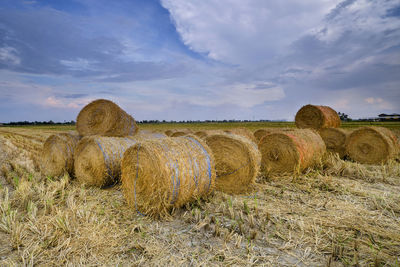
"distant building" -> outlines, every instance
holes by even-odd
[[[400,114],[379,114],[378,116],[380,121],[400,121]]]

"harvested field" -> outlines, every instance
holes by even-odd
[[[329,266],[396,266],[400,261],[400,197],[400,165],[398,157],[390,160],[384,165],[365,165],[342,160],[336,156],[326,156],[319,165],[303,174],[293,175],[279,175],[258,179],[253,192],[236,196],[216,191],[205,199],[200,199],[173,211],[169,220],[155,220],[139,214],[126,203],[120,185],[105,189],[84,186],[67,176],[56,179],[43,175],[36,166],[35,162],[45,139],[53,133],[47,128],[34,129],[8,128],[2,127],[0,134],[0,266],[31,265],[197,265]],[[257,124],[252,130],[270,126]],[[43,134],[43,141],[39,142],[36,137]]]

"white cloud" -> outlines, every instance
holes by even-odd
[[[19,57],[17,56],[18,52],[15,48],[7,46],[3,47],[0,47],[0,62],[2,61],[7,64],[17,65],[20,64],[21,61]]]
[[[268,1],[260,0],[196,0],[192,1],[182,0],[161,0],[163,6],[169,10],[176,25],[177,30],[181,36],[184,43],[195,51],[208,54],[209,58],[235,64],[251,64],[271,61],[275,57],[285,51],[291,43],[300,37],[320,22],[326,13],[337,4],[339,0],[291,0],[283,2],[279,0]]]

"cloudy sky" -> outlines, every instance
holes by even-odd
[[[23,120],[46,120],[61,121],[75,119],[80,109],[91,100],[102,98],[113,100],[139,120],[149,119],[170,120],[236,119],[282,119],[293,120],[296,110],[308,103],[328,105],[355,118],[375,116],[380,113],[400,113],[400,2],[396,0],[137,0],[65,0],[61,1],[43,0],[0,0],[0,122]]]

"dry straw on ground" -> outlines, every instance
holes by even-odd
[[[41,172],[51,177],[56,176],[61,176],[66,172],[73,176],[74,165],[74,161],[73,157],[76,146],[80,138],[77,134],[73,133],[61,133],[55,134],[47,138],[43,145],[41,160]]]
[[[325,144],[320,136],[315,131],[308,129],[298,129],[293,131],[274,133],[264,136],[259,143],[259,149],[262,155],[261,168],[262,173],[267,174],[274,174],[300,172],[315,165],[320,161],[326,150]]]
[[[399,147],[398,142],[396,137],[389,129],[381,127],[363,127],[353,131],[347,139],[346,145],[346,149],[347,153],[351,159],[360,163],[373,164],[379,164],[384,163],[393,158],[396,157],[399,152]]]
[[[339,128],[324,128],[319,131],[320,135],[324,141],[328,152],[334,153],[338,153],[339,157],[343,159],[346,155],[346,147],[345,149],[346,140],[350,133],[350,131],[348,130],[343,129]]]
[[[108,100],[100,99],[92,102],[85,106],[80,112],[77,118],[76,128],[80,135],[85,136],[95,135],[112,136],[123,136],[134,135],[139,130],[134,119],[116,104]]]
[[[223,131],[227,133],[239,135],[249,139],[250,140],[255,143],[257,142],[257,141],[253,134],[249,129],[245,128],[234,128],[226,130]]]
[[[113,137],[93,136],[89,136],[81,139],[76,147],[74,159],[75,159],[74,167],[77,180],[82,183],[89,185],[101,187],[107,186],[118,182],[121,170],[121,161],[125,150],[136,143],[136,140],[131,137]]]
[[[339,127],[341,123],[340,119],[336,111],[331,108],[327,106],[307,105],[301,108],[297,113],[295,119],[296,126],[299,128],[310,128],[318,130],[324,128],[332,127],[335,128]]]
[[[126,200],[131,207],[144,214],[156,217],[167,215],[172,208],[176,208],[207,194],[213,191],[215,180],[215,172],[214,159],[210,149],[202,140],[194,136],[183,137],[156,139],[140,142],[128,149],[125,153],[122,162],[122,186]]]
[[[215,163],[217,176],[216,183],[216,189],[228,193],[237,194],[247,192],[255,182],[256,177],[259,173],[261,156],[256,145],[246,138],[238,135],[222,133],[224,134],[211,134],[204,139],[210,148],[215,158]]]
[[[295,130],[292,128],[263,128],[256,130],[253,134],[257,142],[258,143],[265,135],[279,131],[290,131]]]

